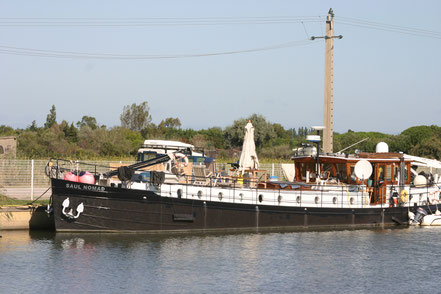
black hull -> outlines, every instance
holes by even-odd
[[[152,232],[228,230],[252,230],[329,227],[355,227],[406,224],[408,219],[408,207],[393,207],[353,209],[347,208],[320,208],[288,207],[215,202],[206,202],[195,199],[184,199],[161,197],[152,191],[133,190],[82,184],[62,180],[52,179],[52,195],[54,210],[55,227],[57,231],[133,231]],[[73,215],[78,214],[75,210],[81,202],[84,206],[84,211],[76,218],[68,217],[63,211],[62,202],[69,197],[70,206],[65,212],[70,210]]]

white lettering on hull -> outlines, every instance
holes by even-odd
[[[66,188],[71,189],[82,190],[86,191],[101,192],[105,192],[105,187],[103,187],[92,185],[78,184],[74,184],[66,183]]]

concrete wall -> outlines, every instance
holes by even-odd
[[[17,138],[14,136],[8,136],[6,137],[0,137],[0,158],[16,158],[17,144]]]

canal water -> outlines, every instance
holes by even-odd
[[[256,233],[188,235],[102,234],[76,234],[18,231],[2,231],[0,241],[0,293],[253,293],[441,293],[441,228],[434,227],[430,228],[411,227],[398,229],[382,229]]]

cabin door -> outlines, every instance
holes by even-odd
[[[386,166],[383,164],[377,164],[374,166],[375,172],[374,191],[373,198],[371,202],[371,203],[375,204],[386,203],[386,187],[385,178]]]

